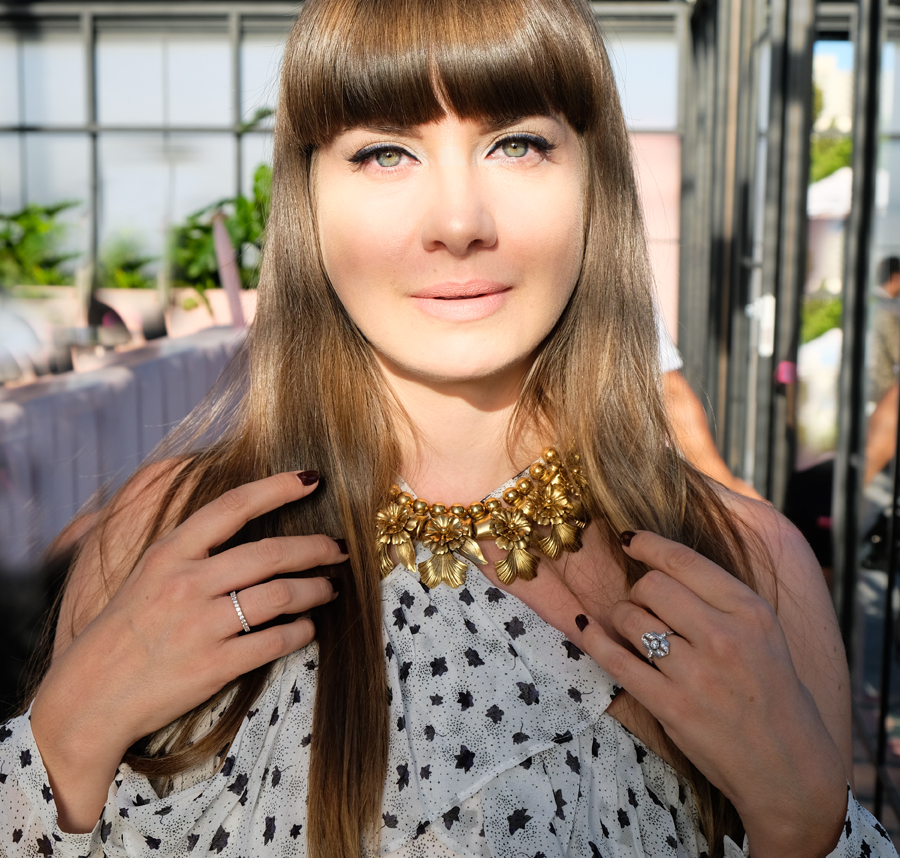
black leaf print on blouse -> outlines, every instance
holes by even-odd
[[[274,839],[275,832],[276,828],[274,816],[266,816],[266,824],[263,837],[264,843],[265,846]]]
[[[539,703],[539,695],[538,691],[533,683],[516,682],[516,684],[520,691],[519,697],[529,706]]]
[[[520,808],[522,809],[517,809],[510,815],[507,818],[509,825],[509,833],[511,835],[524,828],[528,821],[529,821],[533,818],[527,814],[527,808]]]
[[[634,747],[636,756],[637,763],[642,764],[646,756],[646,750],[635,743]]]
[[[464,622],[466,628],[469,632],[473,634],[477,634],[478,632],[477,628],[471,620],[467,619]]]
[[[305,747],[309,746],[312,740],[312,734],[306,734],[301,740],[301,747]]]
[[[403,606],[407,608],[411,608],[416,600],[414,598],[406,589],[399,598],[399,603]]]
[[[565,820],[565,815],[562,808],[568,804],[563,798],[561,789],[553,791],[554,798],[556,805],[556,809],[555,816],[561,820]]]
[[[554,737],[553,741],[557,744],[564,744],[573,741],[572,731],[568,730],[563,734],[557,733]]]
[[[530,770],[534,758],[530,757],[521,762],[519,766],[526,770]]]
[[[515,745],[521,744],[529,740],[530,736],[520,731],[515,733],[512,738]]]
[[[678,800],[680,804],[685,804],[686,800],[686,792],[683,785],[679,785],[679,789]]]
[[[396,608],[392,613],[395,619],[393,625],[398,628],[401,632],[407,623],[404,612],[402,608]]]
[[[405,727],[405,720],[403,716],[399,716],[397,719],[397,730],[402,731]]]
[[[494,724],[500,723],[504,714],[504,710],[500,709],[498,705],[494,704],[486,711],[486,716],[492,720]]]
[[[254,708],[249,711],[247,715],[247,720],[252,720],[253,717],[257,714],[259,710],[258,708]]]
[[[279,718],[279,710],[277,706],[276,706],[273,711],[271,715],[269,725],[274,726],[278,722]]]
[[[623,808],[619,808],[617,812],[617,819],[620,827],[624,829],[626,827],[630,826],[630,819],[627,813]]]
[[[508,650],[511,655],[515,658],[517,658],[518,654],[514,646],[510,643],[509,645],[508,643]]]
[[[273,788],[278,786],[280,782],[282,774],[281,770],[276,765],[272,771],[271,784]]]
[[[47,804],[53,800],[53,796],[49,784],[44,784],[42,787],[42,796]]]
[[[187,840],[188,844],[188,851],[193,851],[199,841],[199,834],[193,833],[188,836]]]
[[[459,754],[455,755],[456,761],[456,768],[462,768],[466,773],[470,770],[474,763],[475,753],[467,748],[465,745],[460,745],[461,749]]]
[[[606,827],[602,820],[600,822],[601,827],[601,831],[603,835],[606,839],[610,837],[610,833],[608,829]]]
[[[248,791],[246,788],[241,795],[238,801],[241,806],[245,806],[248,800]]]
[[[385,647],[385,656],[387,660],[390,660],[394,654],[394,650],[391,642],[389,641]]]
[[[233,755],[226,758],[221,770],[224,776],[229,777],[232,773],[233,769],[236,759]]]
[[[138,807],[150,804],[151,800],[150,798],[144,798],[139,794],[137,794],[133,802],[134,806]]]
[[[467,659],[469,666],[475,667],[484,665],[485,663],[476,650],[472,648],[468,648],[464,653]]]
[[[54,853],[53,847],[49,837],[45,835],[36,840],[40,856],[41,855],[49,856]]]
[[[129,818],[129,812],[128,808],[122,807],[120,807],[118,812],[121,818]]]
[[[877,833],[881,836],[886,840],[890,840],[890,838],[886,831],[878,821],[876,820],[874,824],[874,827]]]
[[[27,749],[20,752],[20,766],[23,768],[30,766],[32,764],[32,760],[30,750]]]
[[[630,786],[627,789],[628,798],[628,802],[632,807],[637,808],[638,806],[638,801],[636,795]]]
[[[649,796],[656,806],[664,808],[665,806],[653,790],[646,786],[646,791]]]
[[[22,829],[14,829],[12,836],[12,842],[16,843],[20,842],[23,833]]]
[[[469,588],[463,588],[459,594],[459,600],[470,606],[474,603],[474,598],[468,589]]]
[[[871,854],[871,847],[865,841],[861,845],[860,858],[870,858]]]
[[[420,581],[419,583],[421,587],[426,594],[430,593],[430,589],[424,582]]]
[[[595,736],[592,740],[592,744],[591,751],[593,757],[597,758],[599,754],[600,746],[598,741]]]
[[[515,615],[511,620],[505,623],[504,626],[507,632],[514,640],[525,633],[525,627],[521,620]]]
[[[675,826],[677,829],[678,819],[678,815],[675,806],[670,806],[669,811],[670,809],[670,815]]]
[[[220,824],[212,839],[210,844],[209,851],[215,850],[217,853],[221,853],[227,846],[230,835]]]
[[[398,791],[401,791],[409,785],[409,779],[408,764],[402,764],[395,767],[399,776],[397,782]]]
[[[576,774],[580,774],[580,761],[578,757],[574,755],[568,750],[566,753],[566,765]],[[629,793],[632,794],[629,788]]]
[[[5,773],[0,773],[0,785],[5,784],[7,779],[7,774]]]
[[[12,731],[4,724],[0,726],[0,744],[4,743],[6,740],[12,736]]]
[[[434,740],[436,733],[435,728],[431,725],[427,725],[424,730],[424,734],[426,738],[430,742]]]
[[[582,695],[580,691],[574,687],[570,687],[567,692],[568,696],[576,703],[582,703]]]
[[[442,815],[443,822],[447,830],[451,829],[454,822],[460,822],[460,807],[456,806]]]
[[[438,657],[431,661],[430,666],[432,670],[432,676],[440,676],[448,672],[446,657],[442,657]]]
[[[100,829],[100,835],[102,843],[106,843],[109,836],[112,830],[112,822],[102,822]]]
[[[593,841],[589,841],[589,845],[591,849],[591,858],[603,858],[602,854],[600,853],[599,849]]]
[[[392,829],[396,828],[398,823],[397,817],[390,813],[386,812],[381,815],[383,819],[385,827]]]
[[[461,711],[464,711],[470,708],[474,705],[473,697],[470,691],[466,690],[467,691],[460,692],[458,696],[458,702],[461,707]]]
[[[294,824],[291,828],[289,834],[292,839],[296,839],[299,835],[303,827],[302,824]]]
[[[249,779],[248,774],[240,773],[233,783],[227,787],[228,790],[236,795],[240,795],[246,789]]]
[[[388,706],[392,703],[393,699],[393,693],[390,687],[388,687],[387,690],[386,694]]]
[[[410,633],[414,635],[418,633],[420,630],[420,625],[416,624],[417,625],[411,625],[410,628]]]
[[[295,683],[294,683],[291,690],[291,701],[292,705],[301,702],[301,694]]]
[[[402,665],[399,670],[398,675],[400,680],[405,682],[408,678],[409,673],[412,666],[412,661],[404,661]]]
[[[677,841],[674,836],[668,835],[666,839],[666,843],[672,850],[676,850],[678,845]]]
[[[565,639],[562,643],[567,652],[568,658],[578,661],[584,655],[583,651],[573,643]]]
[[[557,834],[555,827],[553,823],[554,822],[550,822],[548,827],[550,832],[555,835]]]
[[[172,812],[172,806],[165,806],[159,810],[154,812],[154,815],[161,816],[166,816]]]
[[[145,834],[144,840],[148,847],[152,850],[158,850],[161,844],[161,839],[150,836]]]
[[[438,612],[437,608],[433,605],[429,605],[424,609],[423,613],[426,618],[430,618],[436,615]]]
[[[505,597],[504,593],[499,589],[494,587],[489,587],[485,592],[488,598],[488,602],[492,603],[500,601],[504,599]]]
[[[307,670],[315,670],[317,666],[316,660],[309,660],[304,665]]]
[[[420,770],[420,779],[426,780],[430,780],[431,770],[430,765],[425,765]]]
[[[430,696],[431,704],[434,706],[443,705],[443,699],[442,695],[435,694]]]
[[[852,826],[851,819],[847,818],[844,825],[844,832],[846,837],[849,838],[852,833]]]

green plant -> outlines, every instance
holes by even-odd
[[[830,175],[843,167],[852,165],[852,138],[848,135],[838,135],[836,131],[811,134],[810,145],[810,165],[809,184],[814,183]]]
[[[185,222],[172,230],[170,242],[170,255],[173,285],[193,287],[202,295],[206,289],[221,286],[219,278],[213,235],[212,217],[220,210],[225,214],[225,226],[235,251],[242,288],[255,288],[258,283],[259,259],[263,246],[264,229],[269,210],[271,192],[272,170],[268,165],[259,165],[254,174],[252,197],[239,196],[220,200],[189,215]]]
[[[800,337],[801,343],[806,343],[820,336],[828,330],[841,326],[842,318],[842,300],[840,296],[824,295],[814,295],[807,298],[803,303],[801,309],[801,328]]]
[[[58,249],[65,232],[65,226],[56,219],[60,213],[77,205],[78,201],[67,201],[47,206],[32,204],[17,212],[9,214],[0,214],[0,286],[25,285],[64,285],[73,282],[72,275],[62,271],[64,262],[77,257],[78,253],[61,253]]]
[[[155,261],[154,257],[143,256],[136,240],[127,236],[120,236],[105,247],[100,256],[96,282],[100,288],[154,288],[156,279],[145,271],[146,266]]]

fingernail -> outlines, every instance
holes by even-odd
[[[636,534],[632,531],[623,531],[619,537],[621,542],[624,547],[629,547],[633,538]]]
[[[348,554],[347,544],[345,540],[341,538],[338,538],[333,540],[342,554]]]
[[[342,579],[338,577],[328,577],[328,580],[332,587],[335,596],[339,595],[342,589]]]
[[[588,618],[583,614],[578,614],[575,619],[576,624],[579,630],[583,632],[589,623]]]
[[[306,470],[304,471],[297,472],[296,476],[304,486],[309,486],[319,481],[319,475],[317,471],[313,470]]]

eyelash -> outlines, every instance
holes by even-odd
[[[556,148],[556,144],[539,135],[524,133],[517,133],[503,137],[492,146],[488,154],[492,154],[506,144],[512,142],[524,142],[539,152],[542,156],[546,156]],[[372,160],[379,154],[383,152],[396,152],[410,157],[414,157],[402,147],[388,144],[373,144],[358,151],[347,159],[352,163],[361,166]],[[383,169],[397,169],[396,168],[381,168]]]

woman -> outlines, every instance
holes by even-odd
[[[745,833],[755,856],[895,855],[885,833],[846,793],[851,771],[846,665],[829,601],[808,548],[774,511],[713,486],[686,465],[670,443],[660,399],[650,279],[626,133],[610,69],[587,3],[570,0],[384,4],[369,0],[307,0],[286,48],[275,138],[273,202],[255,327],[233,385],[199,409],[194,438],[227,417],[230,425],[216,443],[191,447],[188,429],[123,489],[84,543],[63,600],[53,659],[29,712],[3,728],[0,842],[9,854],[280,854],[737,856]]]

